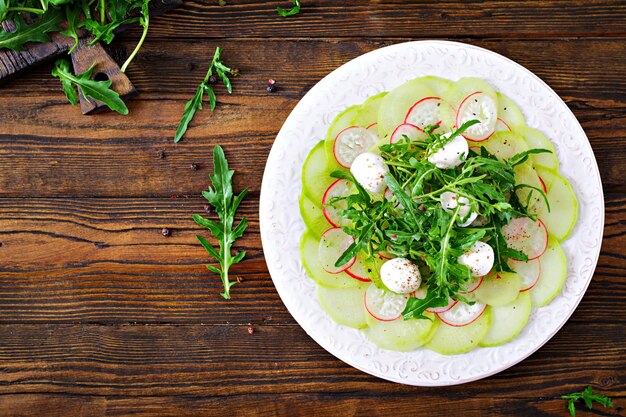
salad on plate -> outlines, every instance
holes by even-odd
[[[300,209],[306,228],[301,241],[302,262],[307,273],[318,285],[317,294],[321,306],[337,323],[362,330],[373,343],[386,350],[409,351],[422,347],[444,354],[464,353],[478,346],[497,346],[515,338],[526,325],[532,309],[546,305],[559,293],[567,275],[567,259],[559,244],[567,238],[576,222],[578,204],[570,183],[559,174],[559,164],[553,144],[542,133],[526,125],[525,118],[515,103],[479,78],[462,78],[455,82],[428,75],[410,81],[390,91],[373,96],[360,105],[349,107],[338,115],[328,129],[327,136],[311,150],[303,166]]]

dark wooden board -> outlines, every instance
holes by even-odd
[[[578,406],[578,415],[626,416],[626,251],[626,58],[626,4],[622,1],[414,1],[304,1],[302,15],[282,20],[274,10],[290,2],[228,1],[226,7],[209,0],[186,2],[178,9],[152,20],[148,40],[127,73],[141,94],[129,102],[129,117],[108,113],[87,117],[69,106],[46,64],[0,88],[0,416],[328,416],[568,416],[561,394],[591,386],[615,398],[616,408],[587,411]],[[586,295],[564,328],[535,354],[501,374],[466,385],[431,389],[392,384],[363,373],[332,357],[307,336],[288,313],[273,286],[262,254],[257,209],[263,166],[279,127],[304,93],[334,68],[361,54],[399,41],[434,38],[459,40],[491,49],[519,62],[545,80],[567,103],[584,127],[598,160],[606,199],[605,235],[598,267]],[[235,188],[249,187],[251,191],[240,212],[250,220],[250,229],[237,248],[247,250],[249,257],[232,271],[244,281],[234,287],[231,302],[219,298],[220,280],[203,266],[209,261],[194,236],[207,233],[192,222],[190,214],[204,212],[199,192],[207,187],[213,145],[223,144],[236,175]],[[218,86],[218,109],[199,112],[182,143],[173,145],[172,137],[185,103],[193,93],[216,46],[223,46],[225,62],[242,70],[230,97]],[[119,37],[106,51],[122,60],[141,35],[135,27]],[[272,95],[264,91],[268,77],[277,79],[278,91]],[[163,227],[171,231],[169,238],[160,234]]]

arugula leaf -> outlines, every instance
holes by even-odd
[[[300,13],[301,6],[300,1],[301,0],[292,0],[292,1],[294,5],[291,9],[287,10],[282,8],[283,7],[277,7],[277,11],[280,16],[285,17],[295,15]]]
[[[74,105],[78,104],[78,100],[73,85],[77,86],[88,101],[90,98],[101,101],[112,110],[124,115],[128,114],[128,109],[123,101],[117,92],[110,88],[112,83],[112,80],[100,81],[92,80],[93,66],[85,72],[76,76],[71,73],[68,62],[62,59],[57,61],[51,75],[61,80],[62,87],[69,101]]]
[[[592,409],[593,402],[596,402],[608,408],[612,408],[613,404],[612,399],[608,397],[601,394],[593,393],[593,389],[592,386],[588,386],[584,391],[580,392],[576,392],[566,395],[560,397],[568,401],[568,409],[572,417],[576,416],[575,404],[578,400],[582,399],[588,409]]]
[[[146,38],[149,26],[149,19],[150,15],[148,10],[150,0],[143,0],[141,7],[141,16],[139,19],[139,23],[143,28],[142,35],[140,40],[131,54],[121,68],[121,72],[125,72],[127,68],[138,52],[142,46]]]
[[[219,251],[212,246],[203,236],[196,236],[209,255],[217,260],[220,265],[220,269],[207,264],[208,269],[220,275],[224,287],[223,298],[230,299],[230,289],[237,281],[229,281],[229,269],[232,265],[241,261],[245,256],[245,251],[238,252],[234,257],[231,252],[231,248],[236,239],[242,236],[248,224],[246,219],[242,218],[238,224],[233,228],[236,211],[249,189],[245,189],[238,195],[234,197],[232,185],[233,170],[229,170],[227,161],[221,146],[216,145],[213,151],[214,173],[210,176],[211,186],[202,194],[215,210],[220,221],[206,219],[199,215],[193,215],[194,221],[199,225],[207,228],[219,243]]]
[[[0,31],[0,49],[5,48],[17,51],[23,50],[24,44],[28,42],[50,42],[48,32],[56,32],[60,30],[59,24],[64,20],[64,16],[59,10],[51,10],[31,25],[27,25],[18,13],[14,18],[14,22],[17,29],[13,32]]]
[[[235,71],[228,67],[222,62],[220,57],[221,53],[221,48],[217,46],[214,56],[207,72],[203,80],[199,85],[193,98],[186,103],[181,120],[174,136],[174,142],[177,143],[183,136],[187,130],[189,124],[193,118],[197,110],[201,110],[205,93],[208,98],[211,111],[216,107],[216,97],[213,89],[209,84],[210,77],[213,75],[214,70],[225,85],[229,94],[232,94],[232,86],[227,74],[236,75]]]
[[[78,45],[79,41],[77,30],[79,22],[79,15],[81,11],[79,8],[68,7],[65,9],[66,15],[67,29],[60,33],[67,36],[72,38],[75,42],[68,52],[70,55]]]

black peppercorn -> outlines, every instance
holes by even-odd
[[[162,235],[165,237],[171,236],[170,235],[171,233],[169,229],[167,228],[163,228],[161,231]]]
[[[266,88],[268,92],[272,93],[276,91],[276,86],[273,84],[268,84],[267,88]]]
[[[211,75],[209,78],[209,84],[214,85],[217,83],[217,77],[215,75]]]

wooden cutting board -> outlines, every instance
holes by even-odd
[[[87,30],[78,30],[79,44],[71,53],[72,64],[75,74],[81,73],[87,70],[94,64],[94,78],[101,80],[112,80],[112,88],[124,99],[134,96],[137,92],[129,79],[99,43],[89,46],[93,38]],[[6,82],[35,67],[67,53],[75,43],[73,39],[59,33],[50,33],[51,41],[46,43],[28,43],[23,51],[15,51],[4,49],[0,50],[0,84]],[[154,16],[162,14],[182,4],[182,0],[154,0],[150,6],[150,15]],[[88,100],[80,94],[80,106],[83,114],[89,114],[107,107],[102,102],[92,99]],[[2,23],[2,30],[13,31],[15,27],[12,21],[6,21]],[[115,32],[116,34],[127,29],[131,25],[122,25]]]

